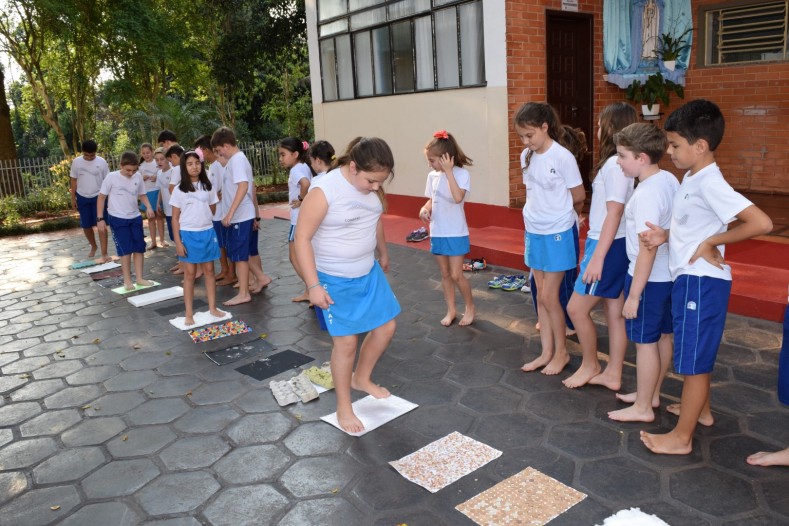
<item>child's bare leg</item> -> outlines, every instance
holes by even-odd
[[[789,466],[789,448],[775,452],[759,452],[748,456],[746,460],[748,464],[766,467],[769,466]]]
[[[472,324],[475,316],[475,308],[472,294],[471,287],[463,272],[463,256],[449,256],[449,263],[451,275],[453,282],[453,301],[454,299],[454,287],[457,287],[463,298],[465,306],[465,311],[459,325],[462,326],[467,326]]]
[[[654,412],[652,406],[653,397],[661,374],[661,360],[657,342],[645,344],[637,344],[637,383],[636,400],[632,406],[608,413],[609,418],[616,421],[633,421],[650,422],[654,421]]]
[[[641,440],[652,452],[660,454],[689,454],[692,450],[692,438],[699,418],[709,397],[711,373],[694,375],[686,375],[682,392],[681,403],[683,408],[676,426],[673,430],[665,434],[656,434],[641,432]]]
[[[272,278],[265,274],[262,267],[262,261],[259,255],[250,256],[249,261],[249,270],[255,280],[255,286],[249,289],[253,293],[258,293],[272,282]]]
[[[91,248],[89,253],[88,258],[93,258],[98,248],[96,242],[95,235],[93,227],[83,228],[83,232]]]
[[[227,275],[229,271],[228,266],[228,261],[225,248],[220,248],[220,259],[219,257],[220,265],[220,273],[215,276],[217,280],[221,280]]]
[[[698,423],[706,427],[711,427],[714,423],[714,417],[711,412],[711,408],[708,399],[699,417]],[[666,407],[666,411],[670,413],[675,415],[680,416],[681,412],[681,404],[673,403],[675,404],[670,404]]]
[[[220,310],[216,307],[216,279],[214,273],[214,262],[206,262],[201,264],[205,277],[204,279],[210,314],[216,317],[223,317],[226,313]]]
[[[559,299],[559,288],[564,277],[564,272],[546,272],[543,281],[543,289],[545,293],[543,304],[547,310],[553,335],[554,350],[552,360],[542,369],[542,374],[549,375],[554,375],[558,374],[562,371],[569,361],[569,356],[566,349],[566,327],[565,314]]]
[[[439,267],[441,275],[441,279],[442,293],[444,297],[447,308],[447,313],[440,322],[442,326],[450,326],[453,322],[456,316],[455,289],[454,282],[451,276],[450,264],[450,260],[449,256],[437,255],[435,257]]]
[[[149,235],[151,239],[151,245],[147,248],[152,249],[158,248],[156,234],[157,225],[156,224],[156,218],[154,217],[147,220]]]
[[[351,388],[364,391],[376,398],[385,398],[390,396],[390,392],[385,388],[374,384],[371,379],[371,375],[374,367],[388,346],[393,336],[396,326],[394,319],[369,332],[362,343],[361,349],[355,372],[353,374],[351,380]]]
[[[106,227],[103,231],[99,231],[99,241],[101,253],[101,262],[107,262],[112,261],[108,253],[108,235]]]
[[[165,220],[164,216],[161,212],[157,212],[156,216],[158,232],[159,232],[160,243],[162,247],[168,247],[170,244],[166,241],[165,234]]]
[[[590,313],[602,298],[590,295],[583,295],[573,292],[567,307],[567,311],[573,323],[582,351],[582,364],[575,373],[562,382],[567,388],[576,388],[587,384],[593,378],[600,374],[601,368],[597,355],[597,333],[595,325]]]
[[[185,311],[185,326],[194,325],[193,301],[196,269],[196,265],[191,263],[183,263],[184,269],[184,278],[183,283]]]
[[[660,359],[660,374],[652,398],[652,409],[660,407],[660,391],[665,377],[672,362],[673,352],[673,343],[671,334],[662,334],[658,344],[658,351]],[[623,394],[615,394],[616,398],[623,402],[632,404],[636,402],[637,392]]]
[[[352,379],[352,372],[358,340],[357,335],[333,337],[333,346],[330,363],[337,401],[337,416],[340,427],[347,432],[354,433],[364,430],[363,424],[356,416],[353,411],[350,392]]]
[[[553,332],[551,329],[551,322],[546,310],[542,304],[539,292],[543,286],[543,281],[544,273],[541,271],[533,271],[536,288],[538,292],[536,297],[538,320],[538,324],[540,327],[541,353],[539,357],[523,365],[521,370],[527,372],[534,371],[548,364],[553,356]]]
[[[223,303],[226,306],[231,306],[249,302],[252,299],[248,288],[249,274],[249,267],[250,269],[249,261],[239,261],[235,265],[239,283],[239,287],[237,295]]]
[[[609,338],[609,358],[607,366],[603,372],[589,381],[590,384],[601,385],[617,392],[621,387],[621,378],[627,344],[625,320],[622,314],[624,303],[624,295],[620,294],[619,298],[604,300],[604,304]]]
[[[143,278],[144,253],[133,253],[133,258],[135,270],[136,277],[136,281],[137,285],[144,286],[148,286],[152,285],[152,282]]]
[[[124,282],[124,286],[126,290],[134,290],[134,285],[132,279],[131,271],[132,259],[132,254],[121,256],[121,264]]]
[[[220,286],[232,285],[238,281],[235,268],[236,268],[235,262],[229,258],[227,259],[228,267],[227,273],[222,280],[217,280],[217,285]]]

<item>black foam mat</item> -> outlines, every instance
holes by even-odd
[[[293,369],[310,362],[315,359],[305,355],[291,350],[287,350],[275,354],[266,359],[256,361],[246,365],[236,368],[236,370],[259,381],[269,378],[286,371]]]
[[[182,314],[184,311],[184,307],[183,298],[179,298],[177,302],[171,305],[165,306],[154,310],[159,316],[171,316],[177,314]],[[196,312],[203,307],[207,307],[207,303],[203,299],[197,298],[193,300],[193,311]]]
[[[210,352],[204,352],[204,355],[210,360],[220,366],[235,362],[262,352],[275,350],[275,346],[266,340],[261,338],[245,343],[236,345],[223,349]]]

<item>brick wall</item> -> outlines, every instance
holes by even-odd
[[[727,179],[738,190],[789,194],[789,63],[696,68],[697,42],[694,42],[690,67],[686,77],[685,100],[707,98],[720,106],[726,119],[727,129],[724,140],[717,152],[718,161]],[[515,111],[525,102],[546,100],[545,10],[561,10],[561,0],[507,0],[506,6],[508,89],[510,123]],[[588,1],[581,0],[578,11],[594,15],[594,115],[598,115],[607,104],[624,100],[624,91],[602,79],[605,73],[602,57],[602,0]],[[518,157],[523,147],[515,132],[510,130],[510,207],[522,206],[525,193]],[[694,27],[698,27],[697,12],[700,5],[720,3],[720,0],[693,0]],[[660,110],[667,114],[684,102],[674,96],[669,107]],[[667,157],[660,166],[679,174]],[[594,152],[595,163],[598,145],[595,138]]]

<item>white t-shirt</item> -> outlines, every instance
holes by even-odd
[[[254,192],[254,182],[252,169],[251,165],[242,150],[238,152],[231,156],[226,165],[223,176],[222,189],[222,201],[223,217],[225,217],[235,199],[238,184],[247,182],[248,186],[246,194],[237,208],[231,220],[231,223],[238,223],[256,218],[256,201],[253,200]]]
[[[76,191],[80,196],[90,198],[95,197],[99,194],[103,182],[109,172],[108,164],[102,157],[96,156],[93,160],[89,161],[85,160],[83,155],[75,158],[72,162],[70,173],[70,177],[77,180],[77,186]]]
[[[643,232],[649,230],[645,223],[649,222],[665,229],[670,228],[674,196],[679,187],[679,183],[673,173],[662,170],[639,183],[626,205],[623,217],[626,223],[626,248],[629,261],[628,273],[634,277],[636,260],[640,245],[638,235]],[[669,249],[668,244],[662,244],[657,251],[648,282],[667,282],[672,280],[669,268]]]
[[[158,171],[158,167],[156,162],[152,160],[153,161],[147,162],[143,161],[139,166],[139,172],[142,174],[145,186],[147,192],[154,190],[158,188],[155,180],[151,180],[151,178],[156,176]],[[154,207],[155,205],[153,202],[152,204]]]
[[[625,205],[633,194],[634,179],[626,177],[617,163],[617,155],[608,158],[599,171],[592,184],[592,196],[589,215],[589,230],[587,235],[589,239],[599,240],[603,224],[607,214],[607,202],[616,202]],[[625,223],[623,215],[615,235],[615,239],[625,238]]]
[[[446,173],[433,170],[428,174],[425,192],[425,196],[431,198],[432,204],[430,231],[432,237],[457,237],[468,236],[469,232],[464,211],[464,203],[470,189],[470,173],[463,167],[453,167],[453,174],[458,186],[466,192],[460,203],[456,203],[452,196]]]
[[[299,183],[302,179],[306,178],[309,183],[312,179],[312,173],[310,169],[305,163],[299,162],[290,169],[288,182],[289,196],[289,201],[291,203],[299,197],[301,192]],[[299,211],[299,208],[290,208],[290,219],[291,225],[296,225]]]
[[[181,178],[180,165],[172,166],[172,172],[170,178],[170,185],[176,187],[181,183]]]
[[[169,203],[170,199],[169,185],[171,184],[171,179],[173,172],[173,167],[164,172],[160,170],[157,173],[157,179],[156,183],[158,188],[159,188],[162,202],[162,208],[166,216],[172,216],[172,210]]]
[[[726,181],[715,162],[692,175],[685,175],[675,196],[673,207],[669,244],[669,259],[672,278],[676,280],[678,276],[685,274],[731,280],[731,268],[725,264],[721,270],[700,257],[693,265],[688,262],[702,242],[712,236],[726,231],[729,223],[736,219],[736,215],[753,203],[733,189]],[[718,250],[724,255],[725,245],[718,245]]]
[[[208,172],[208,177],[212,184],[212,187],[216,192],[218,196],[222,189],[223,176],[225,169],[217,160],[210,165]],[[216,207],[216,210],[213,216],[213,221],[220,221],[224,218],[221,199]]]
[[[318,271],[335,276],[353,278],[368,275],[374,264],[374,254],[377,239],[376,230],[378,222],[383,212],[383,207],[375,191],[364,195],[347,181],[338,168],[313,181],[310,192],[320,187],[328,202],[328,211],[312,239],[312,244]]]
[[[523,209],[524,224],[527,231],[534,234],[547,235],[566,231],[575,224],[576,218],[573,207],[573,199],[569,189],[582,185],[582,180],[577,163],[571,152],[554,140],[549,149],[543,154],[533,153],[527,170],[523,177],[523,181],[527,189],[527,199]],[[526,149],[521,153],[521,166],[525,167]]]
[[[142,176],[139,172],[135,172],[131,177],[124,177],[119,170],[108,174],[101,186],[100,193],[108,196],[108,213],[112,216],[125,219],[131,219],[141,215],[139,208],[138,201],[140,195],[145,195],[145,188]]]
[[[189,192],[182,192],[179,187],[174,188],[170,201],[170,206],[179,208],[181,212],[179,219],[180,230],[187,231],[201,231],[213,229],[212,216],[210,205],[215,204],[219,202],[216,191],[213,187],[210,191],[205,189],[200,182],[193,185],[197,190]]]

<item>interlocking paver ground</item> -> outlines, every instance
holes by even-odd
[[[438,326],[444,310],[437,267],[430,254],[408,247],[390,246],[392,270],[388,276],[403,308],[393,342],[376,369],[374,380],[421,407],[361,438],[349,437],[318,419],[336,408],[333,391],[306,405],[277,406],[266,381],[259,382],[234,370],[269,352],[221,367],[204,358],[202,351],[223,348],[227,342],[195,343],[153,310],[179,301],[138,309],[68,265],[85,257],[83,233],[75,231],[2,240],[0,297],[0,523],[18,526],[59,524],[87,526],[244,524],[354,526],[464,526],[472,523],[453,507],[530,465],[589,496],[550,524],[555,525],[595,525],[622,508],[638,507],[675,525],[789,524],[789,469],[749,467],[744,458],[755,451],[789,446],[789,410],[778,402],[775,391],[781,333],[779,324],[730,315],[713,380],[712,403],[716,424],[698,429],[692,455],[677,457],[654,456],[639,442],[639,430],[669,430],[677,420],[662,409],[652,424],[614,423],[606,413],[621,406],[607,390],[595,386],[569,391],[560,382],[581,363],[576,342],[569,342],[572,358],[568,371],[553,377],[519,371],[523,362],[539,353],[540,341],[528,295],[491,290],[485,285],[492,275],[514,272],[500,268],[471,274],[478,314],[472,328]],[[261,248],[265,269],[275,280],[251,303],[234,307],[231,312],[254,328],[252,333],[226,339],[238,344],[265,335],[278,351],[290,349],[310,355],[317,365],[329,359],[331,344],[307,306],[289,301],[302,287],[287,258],[286,221],[268,220],[262,225]],[[455,430],[504,451],[501,457],[433,495],[402,477],[387,464]],[[174,260],[172,248],[146,254],[146,275],[171,287],[181,281],[167,272]],[[629,348],[622,390],[635,388],[635,351]],[[662,402],[677,401],[683,383],[671,376],[664,385]],[[607,346],[607,329],[599,324],[601,349]],[[222,287],[218,298],[227,299],[233,292]]]

